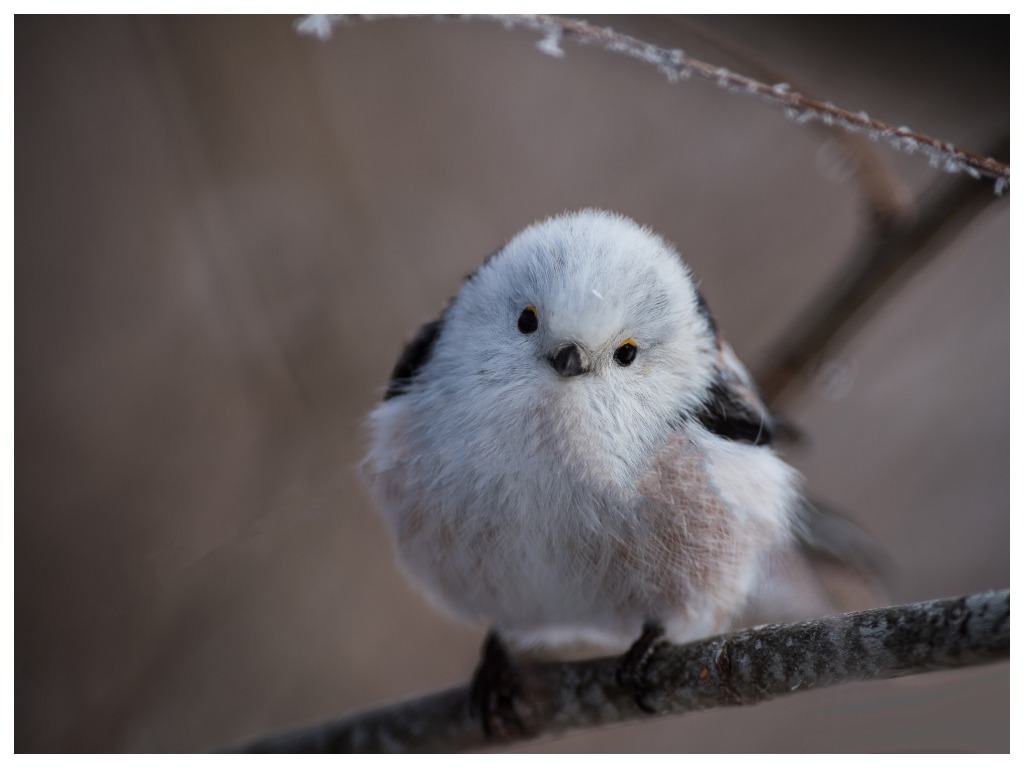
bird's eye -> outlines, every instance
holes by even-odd
[[[617,348],[614,354],[614,358],[618,364],[625,367],[630,365],[636,357],[637,349],[635,342],[630,339],[625,342]]]
[[[521,333],[525,334],[529,334],[534,332],[538,329],[539,323],[538,317],[536,309],[533,305],[529,305],[523,310],[518,319],[518,328]]]

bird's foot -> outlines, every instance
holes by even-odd
[[[657,711],[647,702],[646,697],[649,692],[649,686],[646,679],[646,667],[655,649],[664,642],[665,628],[658,622],[645,622],[640,636],[620,658],[617,671],[617,681],[621,686],[630,690],[637,705],[644,712],[653,714]]]
[[[525,736],[527,729],[516,707],[516,700],[521,691],[521,676],[496,632],[491,631],[486,638],[481,653],[481,659],[473,677],[470,702],[473,714],[479,720],[488,739],[502,740],[518,736]]]

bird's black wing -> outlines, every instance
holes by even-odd
[[[698,414],[698,419],[703,426],[713,433],[726,438],[755,445],[771,445],[779,432],[779,422],[765,404],[755,383],[726,342],[718,340],[716,377],[709,388],[702,409]]]
[[[442,327],[442,318],[423,324],[413,338],[407,343],[394,368],[383,399],[387,400],[405,393],[411,385],[416,375],[429,359]]]

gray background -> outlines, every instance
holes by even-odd
[[[484,628],[461,626],[434,612],[402,578],[355,470],[367,443],[363,420],[379,399],[402,342],[456,290],[462,276],[526,223],[566,209],[600,205],[634,216],[676,243],[699,277],[723,331],[754,370],[804,306],[834,276],[864,231],[865,213],[857,183],[834,172],[834,146],[822,133],[787,121],[778,110],[698,81],[669,85],[653,68],[568,42],[563,60],[536,52],[536,35],[484,24],[390,21],[340,30],[328,44],[295,35],[289,18],[18,18],[15,27],[16,298],[15,745],[18,751],[178,751],[211,749],[260,732],[362,709],[468,680]],[[812,438],[791,456],[814,492],[848,511],[877,537],[897,565],[891,599],[911,601],[1009,585],[1009,201],[995,200],[901,289],[869,305],[852,337],[829,352],[830,375],[812,375],[787,399],[787,411]],[[729,18],[703,22],[815,96],[982,151],[1009,126],[1008,20]],[[528,745],[525,750],[746,751],[1008,750],[1009,665],[811,692],[750,709],[716,711]],[[677,18],[599,19],[599,23],[739,69],[735,59],[691,36]],[[940,176],[924,160],[879,147],[878,155],[918,193]]]

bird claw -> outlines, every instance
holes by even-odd
[[[520,673],[512,663],[504,646],[496,633],[491,631],[485,640],[479,664],[475,672],[471,686],[470,703],[473,716],[480,721],[485,735],[489,739],[503,740],[526,735],[527,730],[516,708],[516,700],[521,691]]]
[[[631,691],[635,702],[642,711],[652,715],[657,711],[645,700],[650,689],[646,676],[646,668],[656,648],[664,643],[665,628],[658,622],[646,622],[640,636],[620,658],[616,672],[616,678],[619,685]]]

